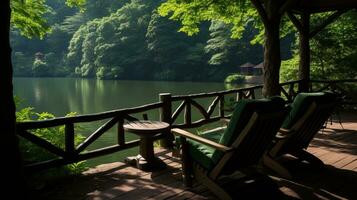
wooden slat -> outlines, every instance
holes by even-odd
[[[178,107],[174,112],[171,118],[172,119],[171,122],[174,123],[181,112],[185,107],[186,103],[185,99]]]
[[[344,157],[346,158],[342,159],[339,161],[333,164],[334,167],[339,168],[343,168],[349,164],[356,160],[356,158],[352,156],[347,156],[349,157]]]
[[[344,166],[342,169],[353,170],[356,168],[357,168],[357,158],[355,155],[355,160]]]
[[[209,116],[205,109],[199,104],[195,101],[193,100],[190,101],[191,105],[192,105],[198,109],[200,113],[204,116],[205,119],[209,119]]]
[[[70,159],[66,159],[62,158],[45,161],[31,164],[27,165],[25,165],[25,170],[27,173],[31,173],[54,167],[62,166],[63,165],[81,161],[96,157],[105,155],[120,151],[126,149],[134,147],[139,145],[140,140],[136,140],[128,142],[124,145],[120,146],[121,145],[115,145],[106,147],[99,149],[98,149],[81,154],[77,155],[74,157]]]
[[[208,108],[207,112],[210,117],[214,111],[214,110],[218,103],[221,97],[222,96],[219,96],[215,97],[215,98],[212,102]]]
[[[117,123],[119,119],[118,117],[114,117],[114,118],[108,121],[103,125],[100,127],[95,131],[80,144],[77,149],[77,153],[81,152],[82,151],[91,144],[95,141],[102,135],[111,128]]]
[[[285,96],[288,100],[289,101],[291,101],[292,100],[289,95],[288,92],[286,92],[285,88],[281,87],[280,86],[281,90],[281,91]]]
[[[205,120],[207,119],[201,119],[191,123],[192,124],[185,124],[187,123],[179,124],[174,124],[170,127],[175,128],[193,128],[198,127],[205,124],[213,122],[218,121],[222,118],[218,116],[214,117],[210,117],[212,118]]]
[[[192,117],[191,110],[191,103],[189,99],[187,99],[186,102],[185,110],[184,115],[184,123],[188,125],[190,125],[192,121],[191,115]]]
[[[18,130],[18,134],[24,138],[43,148],[52,153],[59,156],[64,157],[65,157],[65,151],[60,148],[59,148],[56,146],[55,146],[46,140],[39,137],[35,135],[24,130]]]

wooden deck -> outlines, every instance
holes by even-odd
[[[124,164],[120,162],[102,165],[96,167],[87,171],[80,177],[72,177],[47,183],[43,188],[39,189],[32,194],[34,199],[50,199],[55,200],[64,199],[68,200],[81,199],[135,199],[216,199],[205,187],[195,184],[193,189],[185,188],[181,182],[180,165],[179,159],[171,156],[169,151],[156,149],[158,155],[168,165],[168,169],[152,172],[145,172]],[[326,165],[325,170],[318,170],[312,169],[309,165],[302,163],[295,163],[291,165],[293,169],[294,181],[287,180],[271,176],[281,194],[279,199],[357,199],[357,113],[350,113],[343,115],[343,129],[340,124],[336,122],[331,124],[315,137],[308,150],[309,151],[323,160]],[[265,197],[267,200],[272,198]],[[256,193],[259,193],[258,188]]]

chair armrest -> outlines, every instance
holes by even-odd
[[[280,128],[276,136],[277,139],[284,139],[290,136],[294,131],[291,129]]]
[[[171,128],[171,132],[176,135],[194,140],[198,142],[206,145],[216,149],[223,152],[229,152],[233,150],[233,148],[228,147],[210,140],[207,139],[191,133],[182,129],[176,128],[172,129]]]

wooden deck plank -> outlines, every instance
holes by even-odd
[[[355,160],[344,166],[342,169],[352,170],[356,170],[354,169],[357,168],[357,158],[356,156]]]
[[[354,156],[347,156],[349,157],[344,157],[346,158],[342,159],[339,161],[333,164],[334,167],[338,168],[342,168],[355,160]]]
[[[348,154],[340,153],[330,153],[332,154],[328,157],[323,159],[324,164],[327,165],[333,165],[337,162],[349,156]]]

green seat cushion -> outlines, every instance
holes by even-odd
[[[217,151],[213,148],[195,141],[189,139],[186,141],[190,144],[189,152],[192,158],[199,163],[204,167],[207,169],[211,169],[222,155],[222,153]],[[220,140],[225,129],[219,129],[221,130],[217,130],[201,134],[199,135],[202,137],[218,143],[219,143]]]
[[[201,136],[227,146],[230,146],[238,136],[250,119],[254,112],[274,112],[278,110],[283,110],[285,107],[285,101],[280,97],[273,97],[268,99],[250,100],[241,100],[237,103],[232,115],[232,117],[228,126],[223,133],[218,133],[214,132],[207,134]],[[223,155],[223,153],[208,146],[193,141],[189,141],[190,145],[190,153],[194,160],[200,163],[204,167],[209,170],[216,165]]]
[[[290,105],[291,109],[288,115],[284,121],[282,125],[283,128],[290,129],[306,112],[310,105],[314,102],[318,103],[317,104],[333,102],[336,101],[336,95],[331,92],[317,92],[313,93],[299,93],[295,98],[292,104]]]

